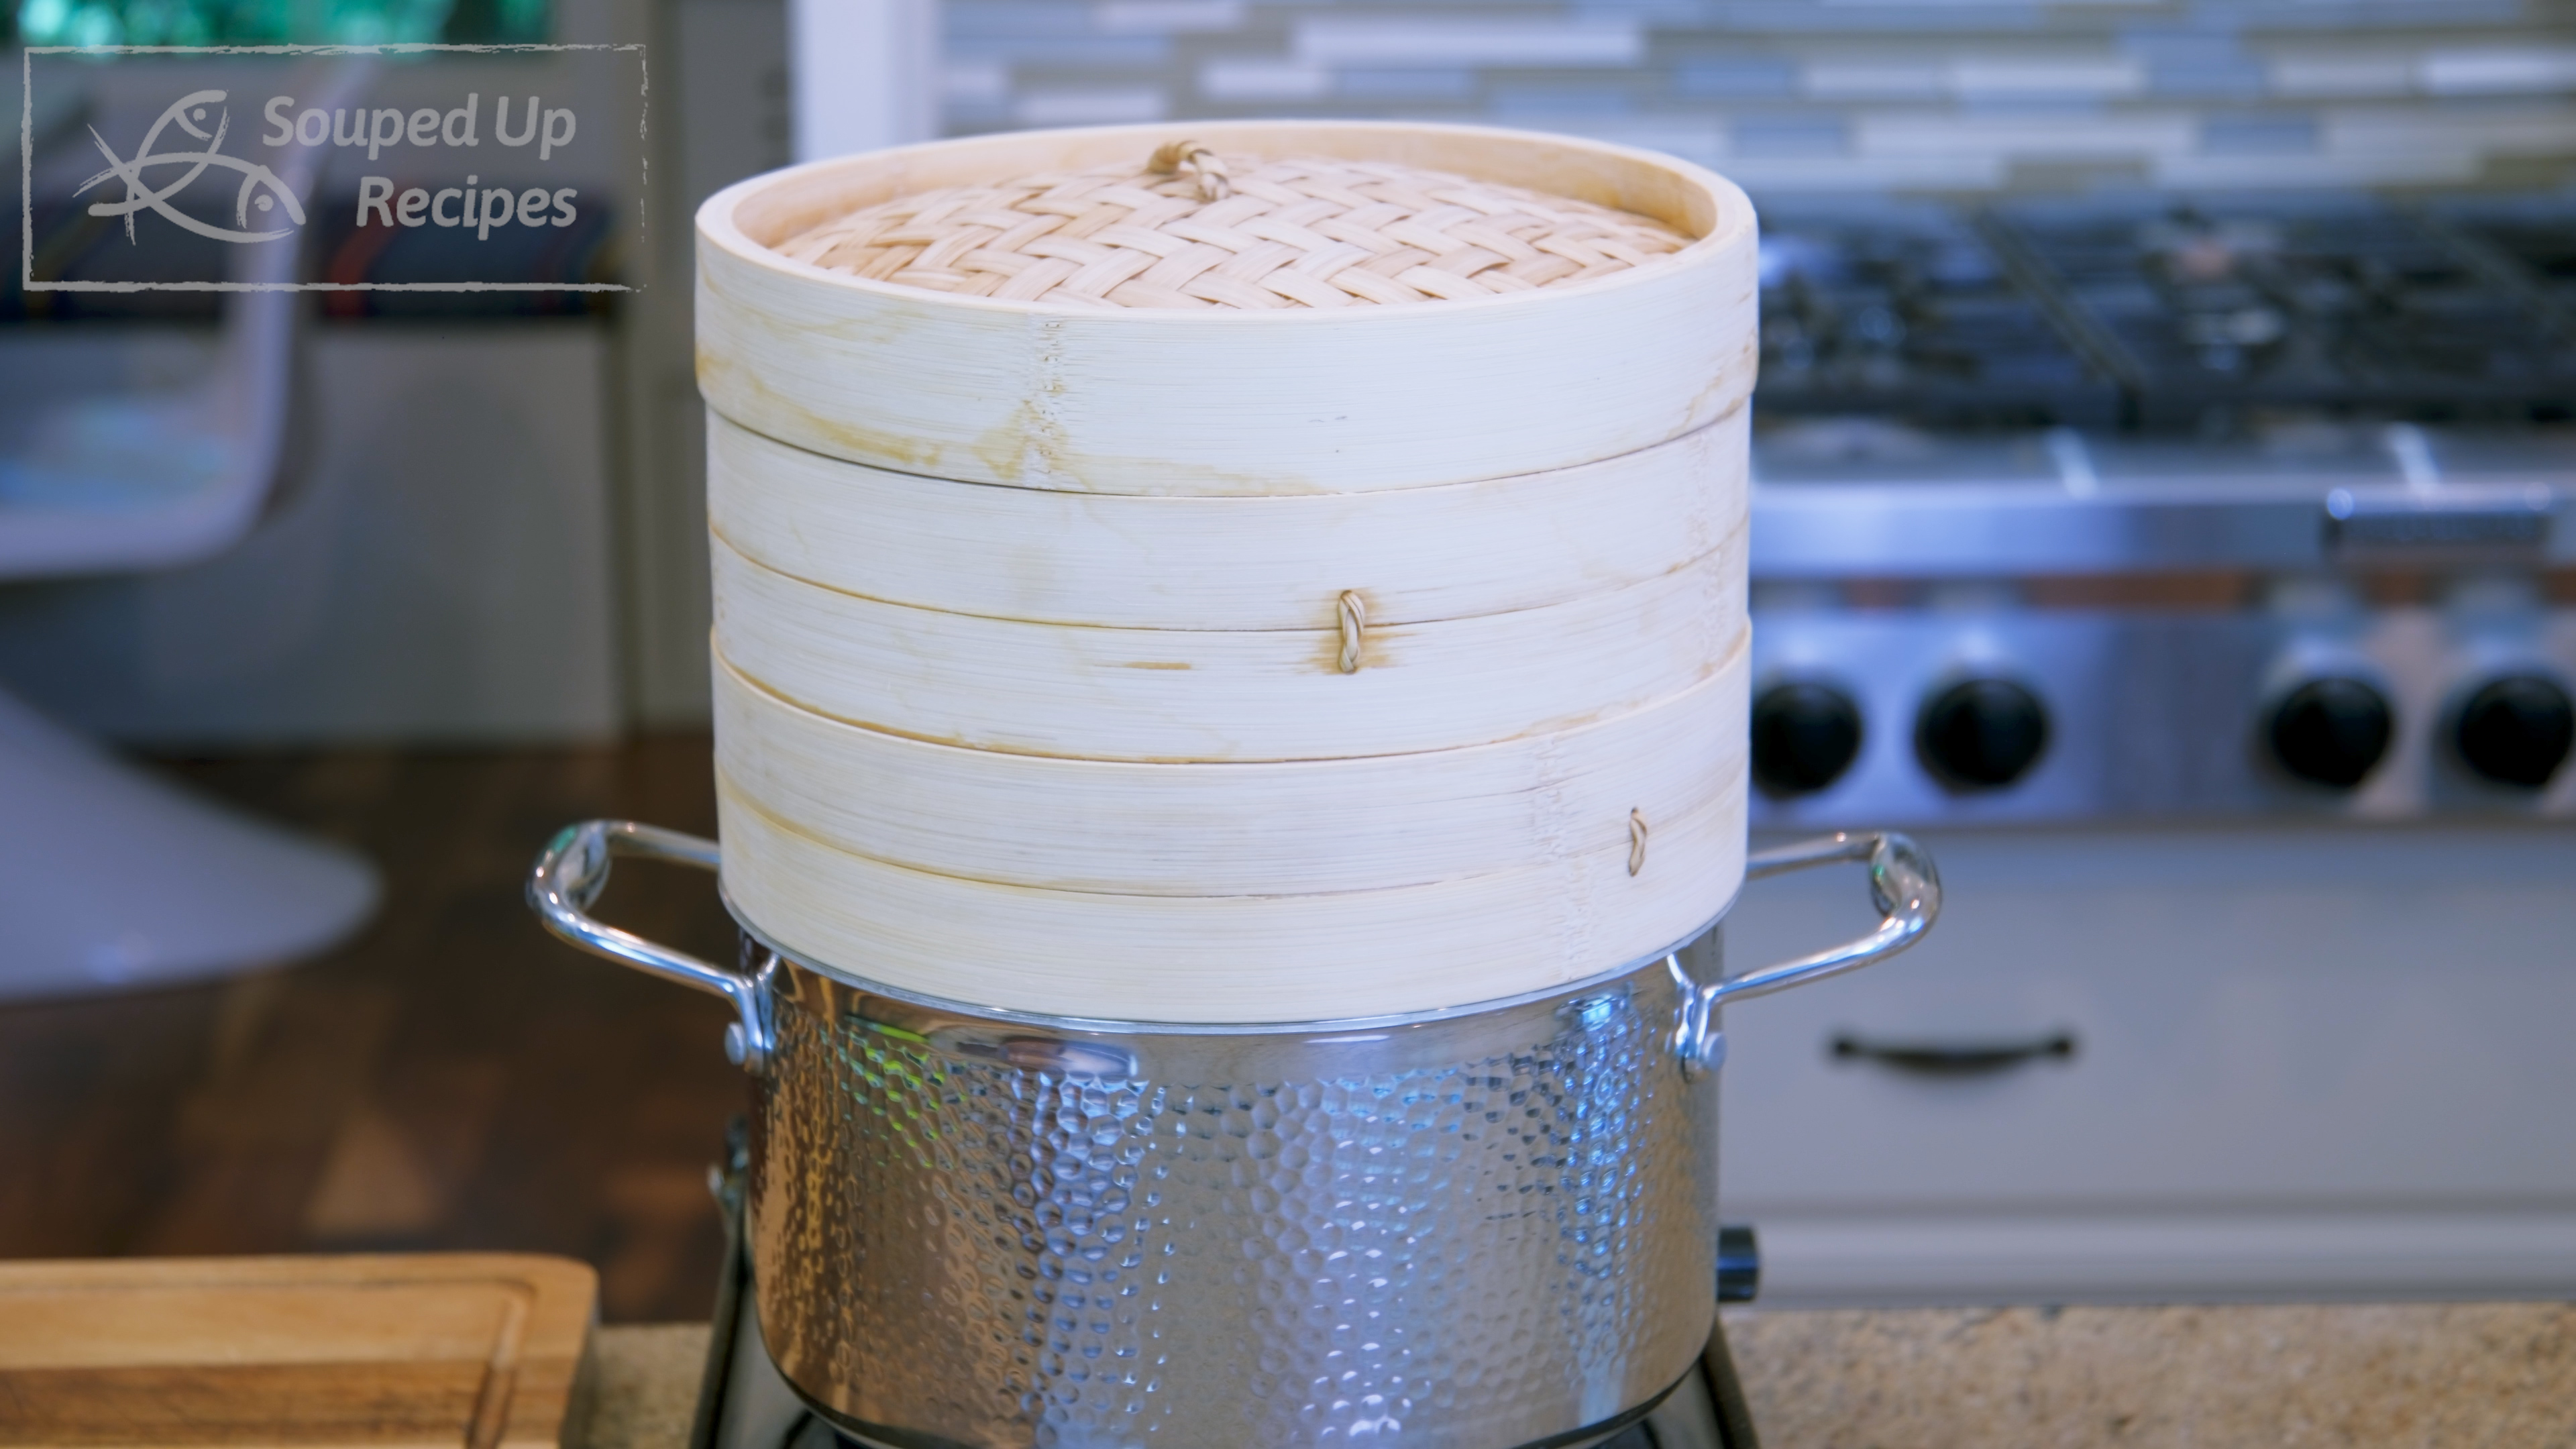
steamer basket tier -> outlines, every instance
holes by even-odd
[[[1369,760],[1222,765],[1141,764],[1015,756],[895,739],[808,716],[729,678],[718,789],[728,897],[781,944],[816,959],[843,961],[890,985],[1067,1016],[1177,1022],[1278,1022],[1312,1018],[1321,1002],[1364,1014],[1445,1008],[1559,984],[1667,949],[1701,932],[1732,896],[1743,872],[1747,651],[1740,646],[1716,676],[1668,704],[1570,734],[1479,749]]]
[[[766,438],[709,412],[708,504],[712,531],[737,553],[776,572],[843,593],[918,608],[1016,621],[1137,629],[1214,630],[1334,629],[1337,596],[1355,590],[1372,624],[1401,625],[1540,609],[1659,577],[1714,552],[1747,521],[1747,408],[1739,408],[1714,424],[1658,446],[1576,467],[1442,486],[1357,493],[1204,498],[1085,494],[954,482],[849,463]]]
[[[1665,849],[1687,818],[1734,824],[1743,803],[1749,650],[1740,645],[1716,675],[1666,700],[1577,729],[1472,748],[1345,760],[1178,764],[1062,758],[968,749],[859,728],[800,708],[747,680],[719,655],[714,664],[718,770],[747,805],[838,849],[948,876],[1041,888],[1132,895],[1297,895],[1414,885],[1507,871],[1564,868],[1604,853],[1624,858],[1641,828],[1649,845],[1636,853],[1640,879],[1706,901],[1725,881],[1675,879]]]
[[[1470,1005],[1599,974],[1602,964],[1655,955],[1701,935],[1731,900],[1708,883],[1741,881],[1745,852],[1740,813],[1685,820],[1649,845],[1666,875],[1652,882],[1626,874],[1626,843],[1562,865],[1384,889],[1289,896],[1140,896],[1036,889],[939,875],[837,850],[751,807],[719,776],[718,807],[729,901],[786,948],[845,963],[883,982],[1041,1014],[1189,1024],[1256,1024],[1312,1020],[1322,1013],[1386,1014]]]
[[[715,411],[759,434],[833,457],[928,476],[1084,492],[1223,495],[1374,491],[1496,478],[1599,461],[1669,441],[1729,415],[1750,392],[1756,359],[1754,213],[1731,182],[1672,158],[1564,137],[1410,123],[1222,122],[1017,133],[821,161],[745,181],[710,198],[698,212],[698,377]],[[1486,178],[1646,215],[1695,240],[1658,264],[1577,288],[1414,305],[1266,311],[1098,309],[953,296],[828,272],[787,258],[775,246],[818,222],[904,194],[1137,158],[1188,139],[1227,155],[1353,157]]]
[[[1708,556],[1663,576],[1539,609],[1409,625],[1263,630],[1151,630],[1041,624],[897,606],[804,583],[747,561],[720,540],[712,548],[717,647],[739,672],[781,696],[821,714],[882,731],[976,748],[1077,758],[1175,762],[1340,759],[1461,748],[1581,727],[1673,696],[1717,672],[1746,636],[1744,533],[1740,528]]]

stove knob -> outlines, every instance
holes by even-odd
[[[1815,682],[1790,682],[1767,688],[1753,704],[1751,719],[1752,770],[1759,784],[1776,794],[1795,795],[1820,791],[1844,774],[1856,757],[1862,737],[1862,716],[1850,697],[1836,688]]]
[[[2305,682],[2285,696],[2272,712],[2269,729],[2271,745],[2281,764],[2293,775],[2316,784],[2347,789],[2359,784],[2382,758],[2393,732],[2390,706],[2378,690],[2358,678],[2330,677]]]
[[[2515,675],[2492,680],[2472,694],[2460,708],[2454,739],[2460,755],[2479,775],[2500,784],[2536,789],[2547,783],[2576,742],[2576,708],[2565,691],[2554,682],[2538,675]]]
[[[2048,719],[2040,701],[2024,687],[1998,678],[1974,678],[1954,684],[1927,702],[1918,718],[1917,737],[1920,752],[1933,771],[1954,788],[1997,789],[2016,781],[2037,761],[2047,745]]]

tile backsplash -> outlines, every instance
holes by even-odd
[[[944,124],[955,135],[1030,126],[1277,115],[1479,121],[1569,132],[1668,151],[1721,169],[1759,191],[2051,189],[2092,186],[2559,186],[2576,160],[2576,0],[2148,0],[2144,3],[2011,4],[1980,0],[1564,0],[1513,5],[1397,4],[1352,0],[944,0]]]

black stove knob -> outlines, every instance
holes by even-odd
[[[2285,696],[2273,710],[2269,730],[2271,745],[2281,764],[2293,775],[2316,784],[2345,789],[2358,785],[2385,754],[2393,729],[2390,706],[2378,690],[2358,678],[2330,677],[2305,682]]]
[[[2461,758],[2478,774],[2495,783],[2534,789],[2546,785],[2576,742],[2576,708],[2565,691],[2553,681],[2537,675],[2515,675],[2492,680],[2472,694],[2460,708],[2454,739]]]
[[[1765,690],[1754,703],[1751,716],[1752,769],[1759,784],[1777,794],[1795,795],[1820,791],[1844,774],[1857,756],[1862,736],[1862,718],[1851,697],[1828,685],[1803,681],[1779,684]]]
[[[2048,718],[2040,702],[2028,689],[2000,678],[1973,678],[1951,685],[1926,703],[1918,720],[1917,735],[1919,751],[1935,773],[1955,788],[1996,789],[2018,780],[2038,759],[2047,745]]]

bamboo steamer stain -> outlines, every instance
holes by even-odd
[[[1355,123],[1231,123],[1016,133],[816,163],[736,185],[700,210],[699,376],[708,404],[726,889],[766,935],[867,980],[1009,1008],[1145,1021],[1259,1023],[1473,1004],[1585,978],[1692,937],[1726,906],[1743,872],[1745,417],[1754,336],[1753,214],[1729,182],[1668,158],[1575,140],[1457,127]]]

